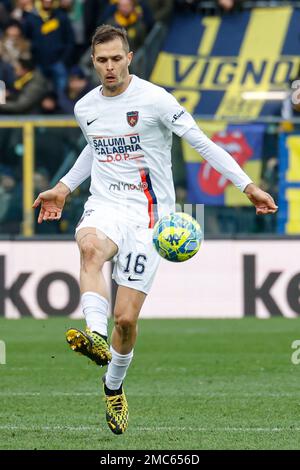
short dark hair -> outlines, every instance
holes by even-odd
[[[22,33],[23,34],[22,26],[20,22],[19,21],[14,19],[10,19],[8,23],[7,22],[4,28],[4,32],[5,31],[9,28],[12,27],[17,27]]]
[[[92,38],[92,54],[94,54],[94,50],[96,45],[105,43],[113,40],[116,38],[120,38],[123,44],[124,50],[128,53],[130,50],[126,30],[123,28],[119,28],[109,25],[100,25],[96,30]]]

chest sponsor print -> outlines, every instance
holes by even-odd
[[[143,150],[141,145],[140,138],[139,134],[127,134],[129,135],[109,137],[101,136],[93,136],[92,140],[92,144],[95,151],[98,156],[99,156],[98,161],[104,163],[109,163],[116,162],[139,159],[144,157]]]

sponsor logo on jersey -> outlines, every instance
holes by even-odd
[[[110,191],[135,191],[135,190],[143,192],[147,189],[148,189],[148,183],[146,182],[141,182],[137,184],[128,183],[119,181],[118,183],[112,183],[109,188]]]
[[[93,147],[96,152],[100,157],[98,160],[100,162],[107,163],[118,162],[143,158],[144,155],[139,152],[143,150],[140,141],[140,137],[137,133],[128,135],[112,137],[94,136],[92,141]]]
[[[98,117],[95,118],[91,120],[87,120],[87,126],[89,126],[90,125],[98,119]]]
[[[130,111],[132,112],[127,112],[127,121],[130,126],[133,127],[137,124],[139,117],[139,112],[137,111]]]
[[[172,123],[174,124],[185,112],[186,111],[182,110],[176,114],[173,115]]]

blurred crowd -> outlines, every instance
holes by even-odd
[[[131,49],[136,52],[141,46],[156,21],[168,22],[173,10],[173,0],[26,0],[1,0],[0,5],[0,79],[6,83],[6,104],[0,105],[0,114],[72,114],[75,102],[90,89],[99,84],[94,73],[90,57],[90,41],[96,26],[106,22],[127,29]]]
[[[252,8],[256,6],[261,7],[275,7],[279,5],[291,4],[292,5],[299,4],[299,0],[176,0],[175,4],[177,9],[179,7],[182,11],[186,10],[190,11],[199,12],[212,15],[226,14],[232,12],[238,11],[244,8]]]
[[[106,23],[125,28],[128,34],[131,49],[136,52],[142,47],[147,36],[157,22],[168,25],[174,11],[200,11],[206,4],[211,4],[215,14],[229,14],[242,7],[246,3],[242,0],[217,0],[210,2],[199,0],[14,0],[0,0],[0,79],[6,83],[6,104],[0,104],[0,114],[72,114],[76,101],[99,83],[93,68],[90,55],[90,44],[93,33],[98,25]]]

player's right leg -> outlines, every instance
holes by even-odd
[[[107,371],[103,378],[105,400],[106,406],[106,420],[109,428],[115,434],[122,434],[127,430],[129,417],[128,404],[123,386],[123,382],[133,357],[133,349],[136,341],[138,317],[146,297],[146,294],[131,287],[123,286],[119,286],[117,292],[114,313],[114,321],[115,325],[112,334],[111,346],[112,358],[108,366]]]
[[[116,434],[123,434],[128,426],[129,413],[127,400],[123,386],[123,382],[133,357],[133,349],[136,341],[137,331],[137,322],[143,304],[152,284],[159,264],[159,257],[153,246],[151,229],[138,227],[127,226],[122,246],[115,264],[113,276],[119,286],[117,292],[114,310],[114,319],[115,325],[112,333],[111,346],[112,357],[103,380],[106,406],[106,421],[111,431]]]
[[[111,358],[111,353],[107,341],[107,323],[108,301],[108,292],[102,269],[105,262],[113,257],[117,252],[118,248],[116,244],[102,232],[94,227],[83,227],[78,230],[76,234],[76,239],[80,252],[81,267],[80,268],[80,278],[81,298],[83,311],[87,324],[87,329],[84,331],[74,328],[67,329],[66,337],[71,349],[88,357],[96,363],[101,366],[107,365]]]

